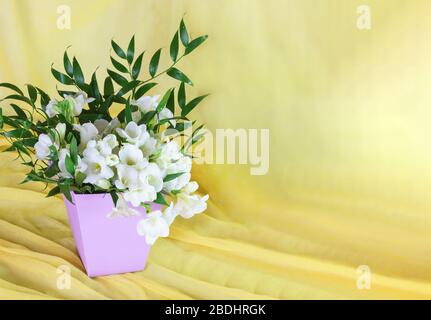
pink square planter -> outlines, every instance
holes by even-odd
[[[146,217],[145,208],[134,208],[142,214],[138,216],[126,217],[121,216],[113,218],[107,218],[108,214],[112,212],[114,205],[110,194],[78,194],[72,193],[73,204],[64,198],[65,203],[71,227],[78,251],[87,273],[91,277],[131,272],[143,270],[145,266],[150,247],[145,241],[144,237],[138,235],[136,227],[139,221]],[[152,204],[152,210],[160,209],[160,205],[156,204]]]

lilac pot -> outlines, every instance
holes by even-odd
[[[106,217],[113,211],[114,204],[110,194],[78,194],[72,193],[73,204],[64,198],[65,203],[71,227],[78,252],[85,267],[88,276],[92,277],[138,271],[143,270],[145,266],[150,247],[146,242],[144,237],[138,235],[137,230],[137,223],[146,216],[145,208],[134,208],[142,214],[138,216],[126,217],[121,216],[113,218]],[[152,210],[160,209],[160,205],[152,204]]]

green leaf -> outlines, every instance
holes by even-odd
[[[192,136],[196,135],[204,126],[203,124],[201,125],[193,131]]]
[[[166,108],[170,110],[172,113],[173,115],[175,112],[175,89],[173,89],[171,95],[170,95],[166,105]]]
[[[26,139],[22,139],[21,141],[24,146],[33,147],[34,147],[34,146],[38,141],[38,139],[36,138],[24,138]]]
[[[149,82],[151,83],[147,83],[138,88],[135,94],[135,98],[138,99],[144,95],[147,92],[155,86],[157,85],[157,83],[153,83]]]
[[[186,172],[180,172],[178,173],[170,174],[166,175],[164,179],[163,178],[163,182],[167,182],[175,179],[180,176],[184,174]]]
[[[67,155],[66,154],[65,163],[66,169],[72,176],[74,175],[75,167],[73,162],[71,158]]]
[[[184,82],[181,82],[178,93],[178,104],[182,110],[185,107],[186,103],[186,99],[185,86]]]
[[[73,85],[74,83],[73,79],[69,77],[69,76],[58,71],[51,67],[51,72],[56,80],[63,84],[68,85]]]
[[[67,52],[67,48],[64,53],[63,60],[64,68],[67,74],[71,77],[73,77],[73,67],[71,62],[69,58]]]
[[[109,96],[101,105],[99,109],[98,108],[98,112],[103,113],[107,113],[107,112],[112,104],[114,96]]]
[[[127,67],[126,67],[119,62],[117,61],[111,56],[110,58],[112,63],[115,68],[116,69],[121,72],[124,73],[128,73],[128,71]]]
[[[96,120],[101,119],[111,120],[109,115],[100,113],[81,113],[79,116],[79,121],[80,123],[93,122]]]
[[[83,172],[77,171],[75,175],[75,181],[77,185],[82,185],[83,181],[85,180],[86,176]]]
[[[132,116],[132,114],[130,104],[130,97],[127,101],[126,105],[124,111],[125,109],[125,117],[126,123],[128,123],[132,121],[133,121]]]
[[[193,51],[205,41],[208,37],[207,35],[203,35],[205,36],[201,36],[191,41],[187,46],[185,50],[185,55],[187,55],[191,53]]]
[[[8,88],[13,90],[21,95],[24,95],[21,89],[20,89],[16,86],[10,83],[0,83],[0,87],[3,87]]]
[[[180,27],[179,29],[180,33],[180,37],[181,41],[185,48],[186,47],[187,47],[189,43],[189,37],[186,26],[183,19],[182,19],[180,23]]]
[[[14,104],[11,104],[12,109],[13,108],[19,119],[26,120],[27,118],[27,116],[25,112],[18,106]]]
[[[151,59],[150,61],[149,70],[149,74],[152,76],[150,77],[154,77],[157,71],[159,63],[161,51],[163,49],[158,49],[154,54]]]
[[[114,91],[113,83],[111,77],[106,77],[105,81],[104,82],[104,95],[105,97],[113,95]]]
[[[160,120],[159,123],[161,125],[162,125],[169,122],[173,120],[189,120],[185,117],[179,116],[174,116],[176,117],[169,118],[165,118]]]
[[[55,187],[51,189],[48,193],[46,197],[51,197],[55,195],[60,193],[60,188],[59,186],[55,186]]]
[[[127,57],[125,53],[117,43],[113,40],[111,40],[111,43],[112,47],[117,55],[121,58],[126,59]]]
[[[176,68],[174,67],[173,67],[168,70],[167,74],[171,77],[182,82],[184,82],[192,86],[193,86],[193,84],[191,80],[182,72]]]
[[[145,113],[141,120],[139,124],[146,124],[150,122],[154,117],[157,113],[156,111],[150,111],[146,113]]]
[[[193,125],[188,121],[187,122],[183,122],[179,123],[176,124],[175,129],[176,131],[181,132],[185,131],[187,129]]]
[[[21,153],[21,152],[27,155],[30,155],[26,147],[19,141],[14,141],[12,144],[13,148],[14,146],[18,152]]]
[[[75,137],[73,135],[70,144],[70,155],[71,159],[73,162],[73,164],[77,165],[78,163],[78,150],[77,141]]]
[[[114,95],[113,98],[113,102],[121,104],[125,104],[127,103],[127,99],[124,99],[126,98],[120,96]]]
[[[45,169],[44,173],[46,177],[51,178],[55,176],[59,172],[59,168],[58,168],[57,164],[54,163]]]
[[[14,119],[10,117],[6,116],[2,117],[2,119],[5,125],[6,124],[14,128],[20,128],[21,126],[21,122]]]
[[[127,53],[127,60],[129,64],[129,65],[133,62],[135,47],[135,36],[133,36],[130,41],[128,46]]]
[[[36,87],[36,89],[41,97],[41,102],[42,106],[46,106],[49,102],[50,101],[50,97],[42,90],[40,88]]]
[[[143,56],[145,52],[142,52],[138,57],[133,65],[132,69],[132,73],[131,75],[133,79],[137,79],[139,75],[141,68],[142,64]]]
[[[166,105],[173,91],[173,87],[166,92],[160,102],[159,102],[157,107],[156,110],[157,113],[161,113],[160,112]]]
[[[170,47],[170,56],[173,62],[175,62],[177,61],[178,53],[178,32],[176,32],[171,42]]]
[[[119,74],[113,71],[108,69],[107,71],[109,75],[115,82],[121,86],[127,85],[128,81],[126,78]]]
[[[31,101],[27,98],[24,96],[13,94],[14,95],[10,95],[0,100],[0,101],[9,100],[16,100],[20,101],[25,102],[30,105],[32,105]]]
[[[137,80],[133,80],[127,83],[127,84],[123,86],[117,94],[117,96],[122,96],[129,92],[130,91],[136,88],[140,83],[141,82]]]
[[[15,129],[8,131],[6,131],[2,133],[5,137],[16,138],[28,138],[33,137],[32,133],[26,129],[20,128],[16,129]]]
[[[181,115],[183,116],[187,116],[202,100],[208,96],[208,94],[206,95],[200,96],[194,99],[187,104],[182,110]]]
[[[85,87],[85,81],[83,73],[81,68],[76,58],[74,56],[73,61],[73,76],[78,87],[82,89]]]
[[[30,99],[32,102],[34,104],[37,98],[37,91],[35,87],[29,84],[27,84],[27,88]]]
[[[72,96],[76,94],[77,93],[73,91],[57,90],[58,94],[62,97],[64,97],[66,95]]]
[[[57,161],[58,159],[58,151],[54,145],[50,145],[52,146],[49,146],[50,154],[50,159],[54,161]]]
[[[161,205],[165,205],[167,206],[168,204],[164,198],[162,193],[158,192],[160,193],[157,193],[157,197],[155,201],[154,199],[154,203],[161,204]]]
[[[117,193],[115,191],[111,191],[110,194],[114,204],[114,206],[116,206],[118,199],[119,198]]]
[[[1,107],[0,109],[0,129],[2,129],[4,125],[3,111]]]
[[[193,137],[192,140],[192,145],[200,141],[201,138],[205,136],[206,133],[204,133],[206,132],[202,133]]]
[[[96,72],[94,72],[91,78],[90,86],[89,88],[89,92],[91,97],[96,99],[94,102],[90,103],[90,108],[93,104],[97,104],[101,99],[100,91],[99,88],[96,75]]]
[[[34,165],[35,164],[31,161],[27,161],[29,162],[22,162],[22,164],[29,167],[33,167]]]
[[[67,200],[73,204],[72,195],[71,197],[70,189],[70,185],[66,184],[60,184],[60,189],[61,193],[63,193]]]

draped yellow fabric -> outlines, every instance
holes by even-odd
[[[112,38],[124,46],[134,33],[138,49],[148,49],[146,64],[153,50],[163,46],[166,58],[170,40],[184,13],[192,36],[209,33],[209,41],[179,65],[197,85],[189,92],[196,95],[208,92],[212,94],[193,115],[213,131],[219,128],[270,129],[270,168],[265,176],[250,175],[250,165],[231,164],[194,166],[193,176],[210,196],[208,211],[190,220],[176,219],[169,238],[159,240],[151,250],[148,265],[143,272],[90,279],[86,276],[76,251],[61,198],[45,198],[46,191],[38,183],[19,185],[27,169],[12,161],[15,154],[3,153],[0,157],[0,299],[399,299],[431,299],[431,44],[429,37],[431,30],[431,2],[427,0],[391,0],[367,1],[371,15],[371,29],[358,28],[361,0],[196,0],[192,1],[73,0],[0,0],[0,82],[33,83],[55,95],[55,83],[49,71],[51,63],[61,69],[63,51],[70,44],[69,53],[77,56],[84,70],[105,69],[109,63],[109,43]],[[72,278],[70,290],[58,286],[58,266],[70,266]],[[63,5],[70,8],[70,29],[56,25],[64,10]],[[370,287],[360,286],[363,267],[369,271]]]

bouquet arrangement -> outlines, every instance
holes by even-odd
[[[0,87],[11,89],[13,93],[0,100],[4,102],[8,101],[11,109],[7,116],[0,107],[0,132],[11,145],[6,151],[16,152],[23,165],[31,168],[24,181],[38,181],[54,186],[47,195],[52,196],[61,193],[72,203],[71,193],[83,194],[102,193],[110,194],[116,206],[110,216],[131,216],[139,214],[133,207],[146,207],[148,217],[138,222],[137,231],[151,245],[159,237],[168,237],[170,225],[178,215],[187,218],[204,211],[208,197],[197,195],[198,184],[191,179],[192,156],[188,153],[191,146],[200,140],[202,125],[195,128],[195,124],[188,119],[189,114],[206,96],[202,96],[186,101],[186,85],[193,85],[191,80],[176,67],[179,61],[192,52],[206,40],[207,36],[190,38],[183,19],[170,44],[169,51],[171,64],[160,72],[159,63],[162,49],[157,50],[149,60],[147,76],[142,71],[144,52],[135,56],[135,36],[131,39],[125,51],[115,41],[111,42],[113,53],[111,60],[113,68],[107,70],[102,89],[94,72],[90,79],[86,79],[77,58],[70,59],[66,48],[63,58],[64,73],[51,66],[51,73],[61,85],[62,89],[57,88],[58,98],[51,97],[39,87],[27,84],[25,92],[11,83],[0,83]],[[162,96],[147,94],[157,86],[155,80],[163,74],[179,81],[179,88],[170,88]],[[166,209],[151,212],[151,203],[162,204]],[[184,132],[191,127],[193,132],[184,140]],[[121,106],[119,113],[113,114],[113,105]]]

